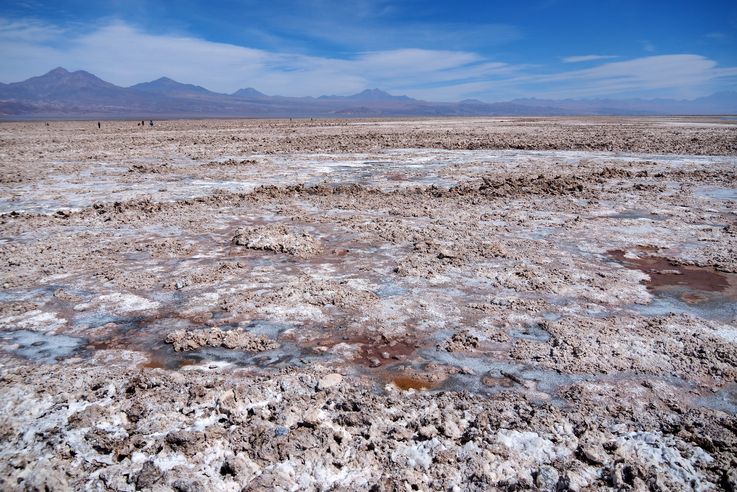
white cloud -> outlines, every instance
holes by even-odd
[[[550,97],[584,97],[625,94],[647,91],[660,91],[671,96],[690,97],[700,94],[700,89],[717,80],[737,76],[737,67],[721,68],[714,61],[699,55],[686,54],[652,56],[618,62],[611,62],[587,69],[571,71],[537,77],[529,81],[554,87],[546,93]]]
[[[0,19],[0,71],[5,82],[17,81],[43,73],[59,65],[71,70],[85,69],[117,85],[126,86],[164,76],[227,93],[250,86],[266,93],[294,96],[355,93],[367,88],[378,87],[394,93],[436,100],[454,100],[476,98],[489,101],[531,96],[546,97],[582,97],[652,95],[663,97],[693,97],[733,86],[737,76],[737,67],[721,67],[713,60],[694,54],[659,55],[599,64],[585,69],[552,72],[544,67],[506,64],[470,51],[417,49],[411,48],[357,52],[341,58],[272,51],[214,42],[181,34],[151,34],[121,22],[114,22],[87,32],[65,30],[57,26],[28,21],[4,21]],[[564,62],[602,61],[606,55],[580,55],[564,58]]]
[[[580,55],[578,56],[571,56],[560,58],[565,63],[578,63],[583,62],[596,61],[608,59],[617,58],[617,56],[609,55]]]
[[[478,55],[470,52],[414,49],[404,49],[358,53],[345,59],[266,51],[179,35],[151,35],[118,21],[91,32],[71,37],[51,27],[43,39],[55,41],[57,47],[51,47],[30,34],[28,26],[8,23],[0,24],[0,50],[6,54],[0,61],[0,71],[8,82],[34,76],[60,65],[71,70],[85,69],[115,84],[126,86],[165,75],[180,81],[201,85],[215,91],[232,92],[243,87],[252,86],[270,94],[295,95],[345,94],[376,86],[390,88],[403,85],[412,80],[421,80],[425,83],[443,81],[451,71],[454,77],[474,76],[485,61]],[[16,32],[24,35],[17,38]]]

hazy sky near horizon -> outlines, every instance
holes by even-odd
[[[737,90],[737,1],[530,0],[513,2],[469,1],[298,0],[294,1],[105,0],[7,1],[0,3],[0,81],[8,83],[39,75],[57,66],[87,70],[112,83],[125,86],[165,76],[227,94],[248,86],[266,93],[294,96],[355,93],[373,87],[418,98],[450,101],[473,98],[491,102],[522,97],[556,98],[653,97],[693,98],[725,90]]]

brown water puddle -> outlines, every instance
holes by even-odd
[[[420,391],[427,390],[433,390],[442,384],[443,380],[434,381],[429,378],[416,375],[399,375],[391,378],[390,381],[401,390],[405,391],[412,390]]]
[[[159,352],[150,352],[146,354],[148,358],[147,362],[143,364],[143,368],[152,368],[174,370],[182,368],[182,367],[196,364],[198,361],[186,358],[180,358],[174,359],[170,354]]]
[[[637,269],[649,275],[651,279],[645,282],[650,289],[678,286],[694,290],[710,292],[721,292],[726,290],[730,287],[729,274],[719,272],[713,267],[703,267],[692,265],[683,265],[663,257],[653,256],[642,256],[638,258],[631,258],[626,256],[626,252],[622,250],[608,250],[609,256],[622,263],[629,268]]]
[[[713,266],[684,265],[660,256],[648,255],[653,251],[642,248],[636,248],[641,257],[635,258],[627,257],[623,250],[613,250],[608,252],[609,256],[630,269],[636,269],[648,274],[649,280],[641,282],[666,304],[653,304],[645,311],[655,314],[661,312],[688,312],[695,315],[709,318],[733,320],[737,318],[737,274],[717,271]],[[681,304],[672,304],[673,299]]]

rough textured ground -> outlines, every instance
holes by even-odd
[[[348,490],[567,490],[735,490],[737,482],[737,125],[720,119],[526,119],[522,118],[358,121],[175,121],[143,129],[127,122],[90,122],[8,123],[0,126],[0,489],[91,490]]]

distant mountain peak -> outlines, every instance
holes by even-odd
[[[81,80],[83,79],[104,82],[95,75],[83,70],[79,70],[71,72],[62,67],[58,67],[42,75],[31,79],[58,79]]]
[[[394,96],[387,92],[377,88],[367,89],[359,93],[349,97],[359,100],[369,100],[373,101],[388,100],[410,100],[409,97],[404,95],[400,96]]]
[[[186,93],[209,94],[212,92],[207,89],[197,85],[182,83],[165,76],[164,76],[152,81],[141,83],[131,86],[130,89],[148,92],[159,93]]]
[[[81,70],[70,72],[62,67],[57,67],[46,74],[28,79],[26,81],[14,84],[26,85],[33,92],[43,93],[60,89],[69,90],[80,89],[94,87],[102,87],[111,88],[115,86],[107,82],[88,72]]]
[[[265,98],[269,96],[253,88],[249,87],[247,88],[243,88],[238,90],[231,95],[241,98]]]
[[[163,76],[150,82],[147,83],[150,84],[159,84],[178,85],[186,85],[175,80],[165,76]]]
[[[70,72],[64,68],[60,66],[49,71],[46,75],[66,75],[70,74]]]
[[[374,89],[367,89],[356,95],[359,96],[382,97],[393,97],[392,95],[387,92],[377,88],[372,88]]]

